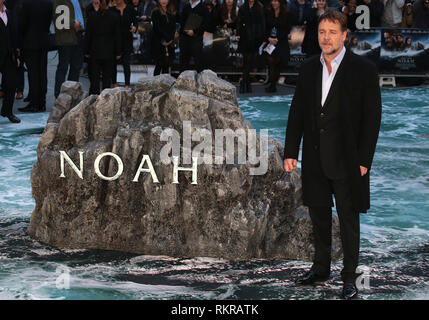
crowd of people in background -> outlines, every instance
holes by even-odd
[[[11,113],[14,99],[24,99],[24,64],[28,72],[29,93],[25,100],[29,104],[19,110],[23,112],[42,112],[46,110],[47,79],[47,55],[49,50],[58,50],[58,63],[55,76],[54,96],[59,97],[61,86],[65,80],[79,81],[84,62],[87,61],[90,84],[90,94],[99,94],[102,89],[118,86],[117,75],[117,65],[122,64],[126,87],[130,86],[130,58],[133,48],[133,34],[137,32],[140,22],[150,23],[153,27],[150,48],[155,66],[154,75],[169,72],[175,53],[175,45],[179,44],[181,70],[193,68],[200,72],[204,67],[202,58],[203,38],[205,33],[213,33],[217,28],[232,29],[237,34],[238,50],[243,56],[243,67],[239,90],[243,93],[252,91],[249,75],[258,54],[265,54],[269,72],[267,92],[275,92],[281,68],[288,63],[290,52],[288,41],[292,26],[307,26],[301,50],[309,56],[320,53],[317,37],[318,17],[327,10],[338,10],[346,14],[349,31],[356,31],[357,8],[360,4],[368,6],[370,15],[370,27],[429,28],[429,0],[204,0],[95,0],[0,0],[0,70],[2,77],[0,96],[4,100],[1,115],[9,118],[11,122],[18,123],[19,119]],[[64,7],[69,11],[69,25],[64,19]],[[49,32],[53,22],[55,33]]]

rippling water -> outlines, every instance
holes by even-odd
[[[293,286],[294,279],[310,267],[311,263],[283,260],[254,260],[246,262],[231,262],[209,258],[181,259],[166,257],[139,256],[115,252],[92,250],[70,250],[58,249],[41,244],[25,235],[34,205],[31,195],[30,170],[35,159],[38,140],[48,117],[48,113],[42,114],[21,115],[22,123],[17,126],[0,119],[0,299],[240,299],[337,299],[341,290],[340,276],[341,262],[333,264],[331,280],[324,285],[313,288]],[[372,171],[372,206],[367,215],[361,215],[361,254],[360,264],[371,269],[368,289],[361,290],[360,299],[429,299],[429,177],[429,88],[382,90],[383,114],[381,131]],[[283,142],[291,95],[269,97],[239,99],[244,115],[256,129],[269,129],[269,134]],[[55,284],[62,266],[68,267],[71,276],[69,289],[58,289]]]

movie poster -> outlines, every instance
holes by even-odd
[[[353,33],[348,34],[346,46],[354,53],[358,55],[366,57],[372,61],[377,65],[379,64],[380,53],[381,43],[381,31],[378,29],[367,30],[357,31]]]
[[[304,39],[305,33],[305,26],[293,26],[289,35],[290,58],[288,68],[294,71],[298,71],[301,64],[306,58],[306,54],[302,52],[302,44]]]
[[[405,73],[422,73],[429,70],[429,30],[403,29],[383,29],[382,31],[380,61],[380,67],[381,71]]]

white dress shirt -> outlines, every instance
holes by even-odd
[[[3,21],[5,25],[6,26],[7,26],[8,20],[6,12],[6,6],[3,5],[3,11],[4,12],[0,11],[0,17]]]
[[[321,105],[323,106],[328,95],[331,86],[337,71],[341,62],[342,61],[346,51],[346,49],[343,45],[343,48],[339,54],[331,61],[331,71],[330,75],[325,61],[323,57],[323,53],[321,54],[320,59],[321,62],[323,67],[322,86],[322,90]]]

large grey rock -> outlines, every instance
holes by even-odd
[[[99,96],[87,96],[78,83],[65,82],[52,111],[37,150],[37,160],[31,172],[33,194],[36,204],[28,230],[31,236],[41,241],[58,247],[106,249],[153,255],[222,257],[226,259],[279,258],[310,260],[314,253],[312,227],[307,208],[302,205],[300,176],[298,172],[286,173],[282,167],[282,145],[274,139],[269,138],[268,169],[264,175],[250,175],[251,165],[248,160],[245,164],[199,164],[197,185],[191,183],[191,173],[179,173],[179,184],[173,184],[173,165],[161,163],[160,152],[166,143],[160,139],[163,130],[169,127],[182,133],[183,121],[191,121],[193,130],[205,129],[214,134],[216,129],[252,130],[250,123],[244,119],[238,104],[234,86],[216,76],[214,72],[206,70],[199,74],[189,71],[182,73],[177,80],[168,75],[162,75],[141,81],[132,91],[120,88],[104,90]],[[102,180],[95,174],[94,159],[103,152],[113,152],[121,158],[124,164],[123,174],[115,181]],[[66,162],[64,179],[60,177],[60,151],[65,151],[79,167],[79,151],[84,154],[84,174],[81,180]],[[144,153],[149,155],[160,183],[154,183],[150,174],[142,172],[139,182],[132,181]],[[106,176],[114,176],[117,171],[117,163],[110,157],[104,157],[100,164],[100,171]],[[333,216],[333,257],[338,258],[341,253],[337,216]],[[261,140],[257,134],[258,147]],[[187,151],[182,145],[180,151]]]

